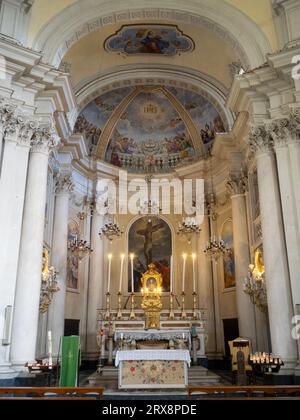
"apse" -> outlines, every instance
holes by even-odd
[[[133,173],[162,172],[170,172],[175,168],[191,164],[203,157],[212,146],[217,134],[225,132],[225,124],[215,107],[205,98],[199,94],[177,87],[155,86],[143,86],[136,88],[127,87],[115,90],[98,97],[85,107],[78,118],[74,132],[84,134],[87,146],[91,150],[100,147],[103,152],[102,158],[105,162]]]

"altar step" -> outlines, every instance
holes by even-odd
[[[199,366],[194,366],[189,369],[189,385],[194,386],[217,386],[221,384],[222,378],[214,373],[203,367]]]

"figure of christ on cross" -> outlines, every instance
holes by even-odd
[[[164,226],[163,222],[159,222],[155,226],[151,217],[148,221],[147,226],[145,229],[137,231],[137,234],[144,237],[144,252],[147,262],[147,266],[149,266],[152,262],[153,264],[153,254],[152,250],[153,246],[153,234],[164,228]]]

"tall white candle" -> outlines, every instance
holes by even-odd
[[[185,285],[186,269],[186,264],[187,256],[185,253],[183,256],[183,267],[182,284],[182,292],[185,292]]]
[[[196,254],[194,254],[192,255],[193,263],[193,292],[196,293]]]
[[[174,289],[174,280],[173,275],[174,273],[173,268],[174,270],[173,263],[173,255],[171,256],[170,265],[170,292],[173,293]]]
[[[131,263],[131,279],[132,289],[131,287],[132,293],[136,292],[134,290],[134,254],[132,254],[130,255]]]
[[[52,339],[52,332],[50,331],[48,331],[48,346],[49,362],[49,367],[52,367],[53,365],[53,356]]]
[[[120,276],[119,289],[119,293],[123,292],[122,291],[123,275],[124,265],[125,255],[123,254],[121,255],[121,259]]]
[[[108,264],[108,289],[107,293],[110,293],[111,283],[111,274],[112,260],[112,256],[110,253],[108,256],[109,263]]]

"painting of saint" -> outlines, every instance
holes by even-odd
[[[70,289],[74,290],[78,290],[78,275],[79,261],[77,257],[69,250],[68,252],[67,263],[67,288]],[[77,224],[77,223],[73,222],[73,221],[69,223],[68,230],[68,241],[71,242],[77,239],[79,234],[79,228]]]
[[[157,218],[142,217],[133,224],[129,232],[129,253],[133,253],[135,255],[134,266],[134,278],[135,292],[139,292],[141,289],[141,276],[147,271],[150,264],[154,263],[157,271],[163,275],[163,292],[170,292],[170,263],[172,252],[172,237],[170,228],[164,220]],[[131,280],[130,276],[131,271],[129,266],[128,291],[131,292]]]
[[[224,256],[224,280],[225,286],[224,284],[225,289],[232,288],[236,286],[235,263],[234,247],[233,240],[233,230],[232,221],[228,220],[224,225],[222,233],[222,238],[225,242],[229,250]]]

